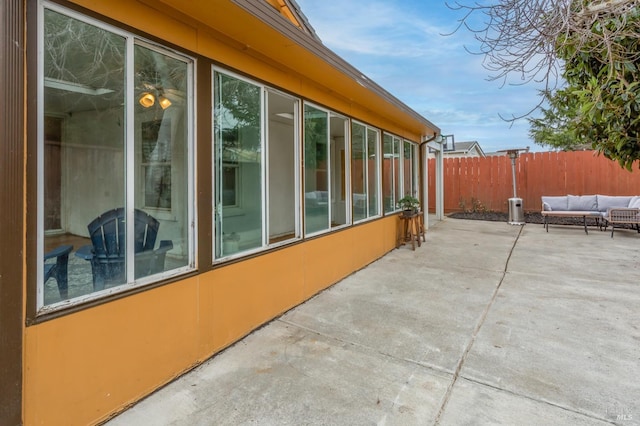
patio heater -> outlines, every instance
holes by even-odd
[[[516,172],[515,164],[520,152],[528,152],[530,148],[516,148],[497,151],[500,152],[505,152],[507,156],[511,159],[512,171],[513,197],[508,199],[509,213],[508,223],[511,225],[523,225],[525,224],[522,199],[517,197]]]

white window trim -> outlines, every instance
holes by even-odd
[[[394,214],[402,210],[398,205],[398,201],[405,196],[406,190],[404,187],[405,176],[404,159],[404,146],[405,142],[410,142],[410,141],[403,139],[396,135],[385,131],[383,135],[387,135],[391,137],[392,156],[392,160],[397,158],[398,170],[398,182],[396,182],[395,163],[392,161],[390,173],[391,179],[391,193],[393,201],[393,205],[394,209],[385,213],[389,214]],[[396,151],[397,144],[399,144],[399,150]],[[398,191],[395,190],[397,185]]]
[[[404,143],[402,139],[394,134],[393,138],[394,154],[398,159],[398,182],[396,182],[398,192],[395,196],[396,206],[396,210],[394,211],[399,211],[400,209],[397,205],[398,200],[403,198],[405,193],[404,188]],[[396,147],[399,147],[398,152],[395,151]]]
[[[410,150],[410,158],[411,172],[410,170],[411,193],[410,195],[416,198],[419,198],[418,194],[419,190],[418,179],[418,167],[419,169],[417,150],[418,146],[416,143],[406,139],[404,139],[404,144],[409,144]]]
[[[382,176],[382,134],[380,130],[371,126],[367,126],[367,155],[371,155],[368,148],[369,144],[369,139],[368,131],[370,130],[376,133],[376,162],[375,162],[377,171],[376,172],[376,182],[375,189],[376,187],[377,214],[368,216],[368,219],[374,219],[382,217],[384,213],[382,203],[382,187],[381,182]]]
[[[376,153],[376,162],[375,162],[377,170],[376,175],[376,183],[375,187],[377,192],[376,197],[378,214],[371,215],[370,210],[369,203],[371,195],[369,189],[369,162],[365,161],[363,171],[365,179],[365,190],[367,198],[366,207],[366,217],[362,219],[353,222],[355,225],[361,223],[382,217],[383,211],[381,199],[382,195],[382,189],[380,184],[381,180],[381,170],[382,158],[381,152],[383,155],[381,133],[379,129],[356,120],[352,119],[352,124],[356,124],[364,127],[365,160],[371,155],[369,151],[369,131],[373,131],[377,134]]]
[[[389,181],[390,189],[390,193],[392,204],[392,209],[386,212],[386,207],[383,202],[384,214],[392,214],[398,211],[397,202],[398,198],[395,192],[395,166],[394,161],[395,149],[394,140],[395,136],[388,132],[383,132],[383,141],[382,145],[383,153],[383,157],[388,154],[384,150],[384,137],[387,136],[392,139],[390,140],[391,147],[391,155],[389,167],[390,183]]]
[[[300,98],[290,95],[224,68],[213,65],[211,69],[211,75],[212,85],[211,98],[215,103],[216,89],[216,83],[215,78],[216,74],[223,74],[260,88],[261,135],[260,139],[261,149],[261,169],[262,225],[261,246],[228,255],[217,257],[215,251],[217,235],[215,231],[217,215],[221,214],[221,210],[236,209],[236,211],[231,210],[230,216],[243,214],[241,204],[237,207],[224,207],[216,205],[215,193],[217,186],[216,178],[215,143],[215,117],[212,115],[212,173],[211,177],[213,192],[212,226],[213,232],[212,238],[213,248],[212,259],[213,265],[244,257],[276,247],[288,244],[301,239],[303,234],[301,222],[301,203],[300,199],[301,187],[300,136],[301,108],[302,102]],[[269,145],[268,132],[268,93],[272,93],[292,99],[297,106],[294,115],[294,133],[296,138],[294,152],[296,164],[295,171],[295,234],[293,238],[269,244],[269,203],[268,196]],[[242,193],[241,187],[238,192]]]
[[[265,98],[264,105],[265,111],[264,116],[265,144],[264,148],[265,156],[265,172],[264,176],[265,188],[265,213],[264,240],[267,248],[272,248],[282,246],[301,239],[302,238],[301,219],[301,176],[300,157],[301,153],[300,148],[300,123],[302,114],[301,111],[302,101],[298,98],[273,88],[266,86],[264,93]],[[270,162],[271,148],[269,138],[269,124],[270,120],[269,113],[269,95],[272,94],[290,99],[294,105],[293,129],[294,139],[294,159],[295,163],[294,168],[294,204],[295,208],[294,217],[295,222],[294,227],[294,237],[273,243],[269,243],[270,233],[269,217],[270,209],[270,186],[268,183],[268,179],[270,168]]]
[[[302,192],[304,192],[306,188],[306,183],[304,177],[306,174],[305,164],[306,166],[306,151],[305,114],[305,107],[308,106],[317,110],[324,112],[327,116],[326,133],[327,131],[326,150],[325,155],[327,159],[327,176],[330,176],[330,138],[330,110],[308,101],[303,102],[302,110],[303,110],[301,119],[302,125],[302,164],[303,170],[301,186],[302,186]],[[318,231],[307,233],[306,230],[306,197],[302,197],[303,225],[304,223],[303,232],[305,237],[311,237],[329,232],[331,229],[330,222],[332,213],[330,200],[332,195],[330,184],[327,189],[328,211],[326,228]]]
[[[329,116],[329,124],[333,116],[344,120],[344,169],[345,180],[344,184],[345,190],[345,223],[334,227],[330,227],[331,230],[337,230],[348,227],[352,224],[352,215],[351,176],[351,165],[350,156],[351,148],[350,137],[351,123],[349,117],[333,112]],[[334,188],[334,183],[331,179],[329,183],[331,188]],[[331,136],[329,133],[329,141],[331,144]],[[329,148],[329,153],[331,156],[331,145]],[[332,198],[338,194],[330,194]],[[333,156],[337,155],[337,153],[333,151]],[[330,206],[333,200],[329,199]],[[331,225],[331,214],[329,220]]]
[[[213,204],[212,217],[212,246],[214,249],[212,253],[212,260],[213,264],[247,256],[265,249],[264,239],[265,219],[264,209],[265,207],[265,184],[264,180],[265,160],[265,131],[264,118],[265,104],[264,100],[265,86],[257,81],[248,78],[227,69],[213,65],[211,69],[210,77],[212,84],[211,96],[212,102],[212,118],[211,122],[212,130],[212,138],[211,142],[212,150],[212,166],[211,170],[212,188],[212,200]],[[218,187],[219,183],[216,178],[217,171],[216,152],[215,114],[216,86],[216,74],[221,74],[258,87],[260,91],[260,112],[261,116],[260,125],[260,139],[261,151],[260,155],[261,167],[261,194],[262,204],[261,227],[262,231],[261,240],[261,246],[228,255],[223,255],[216,258],[216,251],[218,234],[216,232],[216,223],[218,218],[224,211],[227,217],[239,216],[244,214],[241,199],[237,206],[227,207],[217,203],[215,192],[222,189]],[[242,196],[242,189],[239,189],[238,195]]]

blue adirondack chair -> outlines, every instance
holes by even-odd
[[[62,245],[48,252],[44,255],[44,281],[46,283],[53,276],[56,280],[60,296],[62,300],[68,299],[68,257],[73,248],[73,245]],[[55,259],[55,263],[45,263],[51,259]]]
[[[121,284],[126,282],[126,275],[125,260],[126,256],[125,219],[125,211],[122,207],[107,211],[99,216],[88,225],[89,236],[92,242],[92,246],[84,246],[77,251],[76,255],[91,262],[94,290],[103,290],[106,284]],[[163,271],[166,253],[173,248],[173,243],[169,240],[161,241],[158,248],[154,249],[160,223],[155,218],[140,210],[136,209],[134,214],[135,220],[134,232],[135,268],[135,277],[137,278],[154,274]]]

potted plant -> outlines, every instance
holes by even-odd
[[[416,198],[410,195],[406,195],[397,201],[397,206],[401,208],[406,211],[413,213],[417,212],[420,206],[420,201]]]

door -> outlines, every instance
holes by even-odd
[[[62,156],[61,144],[62,134],[62,118],[47,116],[44,121],[44,175],[45,194],[44,207],[44,231],[56,231],[62,229],[61,212]]]

